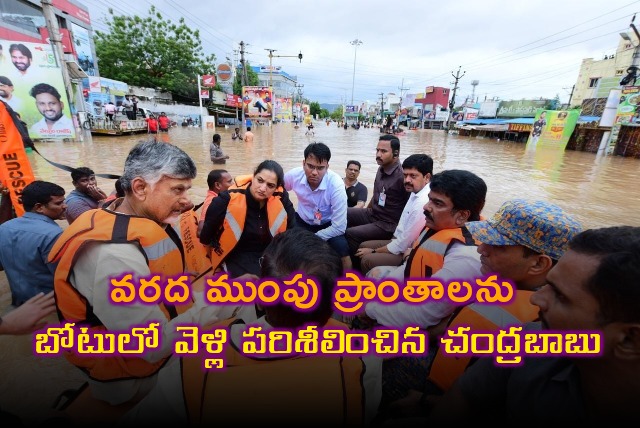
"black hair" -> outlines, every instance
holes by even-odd
[[[394,156],[399,156],[400,148],[400,140],[396,136],[388,134],[379,137],[379,140],[384,141],[390,141],[390,145]]]
[[[61,96],[57,89],[51,85],[44,83],[40,83],[33,86],[29,92],[31,96],[35,98],[38,94],[47,93],[52,95],[59,101],[61,100]]]
[[[349,160],[347,163],[347,167],[348,169],[349,165],[353,164],[357,165],[360,170],[361,168],[361,163],[359,161],[355,160]]]
[[[275,236],[264,252],[262,263],[262,277],[281,278],[287,278],[295,272],[304,272],[305,278],[312,278],[319,287],[319,298],[318,305],[314,310],[302,312],[288,305],[279,304],[265,307],[267,322],[276,327],[297,328],[309,323],[320,325],[324,325],[332,314],[332,298],[336,279],[342,275],[342,263],[338,254],[322,239],[313,233],[303,228],[292,228]]]
[[[263,160],[257,167],[254,172],[254,176],[261,171],[266,169],[275,173],[277,180],[277,184],[276,182],[277,187],[284,187],[284,172],[282,166],[277,162],[273,160]]]
[[[304,157],[305,161],[311,154],[320,162],[324,162],[325,161],[329,162],[331,157],[331,152],[329,147],[325,144],[321,142],[312,142],[305,148],[304,153]]]
[[[446,170],[432,176],[430,183],[430,189],[431,191],[443,194],[452,200],[454,210],[470,210],[470,215],[467,221],[479,221],[481,212],[484,207],[487,189],[486,183],[478,176],[470,171],[462,170]]]
[[[429,156],[425,154],[412,154],[404,160],[402,164],[402,168],[410,169],[411,168],[415,169],[423,175],[429,174],[433,174],[433,159]]]
[[[635,323],[640,322],[640,286],[638,282],[640,275],[640,227],[624,226],[616,226],[603,228],[586,230],[576,235],[569,243],[569,249],[577,253],[598,257],[600,261],[592,277],[586,282],[585,286],[598,301],[600,308],[600,317],[602,322],[624,322]]]
[[[221,137],[219,133],[218,135],[217,133],[213,135],[212,139],[213,143],[217,143],[218,145],[221,141]]]
[[[22,54],[32,60],[32,54],[30,50],[23,44],[11,44],[9,50],[10,53],[16,50],[20,51]]]
[[[228,172],[227,170],[223,169],[215,169],[210,171],[207,178],[207,182],[209,189],[213,189],[215,184],[216,183],[221,179],[223,174]]]
[[[74,168],[71,174],[72,181],[75,182],[81,178],[90,176],[95,174],[93,170],[87,167],[77,167],[79,168]]]
[[[64,196],[65,192],[64,188],[54,183],[37,180],[32,182],[23,189],[22,196],[22,200],[25,211],[30,212],[32,211],[37,203],[44,205],[50,202],[51,198],[54,196]]]

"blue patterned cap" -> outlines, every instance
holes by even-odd
[[[542,201],[536,201],[532,202],[521,199],[515,199],[504,203],[498,211],[491,219],[484,221],[469,222],[465,225],[472,234],[474,238],[485,244],[494,245],[521,245],[539,253],[547,255],[557,261],[568,248],[569,241],[582,230],[581,224],[572,218],[558,206]]]

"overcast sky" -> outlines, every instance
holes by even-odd
[[[233,58],[241,40],[248,44],[246,58],[253,65],[269,65],[267,48],[276,49],[275,55],[304,55],[301,63],[295,58],[273,58],[273,65],[298,78],[306,98],[323,103],[351,103],[352,93],[355,104],[365,101],[379,102],[380,93],[413,93],[422,93],[427,85],[452,87],[453,76],[460,66],[464,76],[460,79],[456,105],[473,93],[472,81],[479,81],[474,94],[481,99],[496,97],[501,99],[552,98],[558,94],[563,102],[568,101],[570,90],[576,82],[582,58],[600,59],[615,52],[622,31],[627,31],[633,15],[640,10],[640,1],[612,0],[482,0],[435,1],[331,0],[305,1],[274,0],[270,1],[138,0],[79,0],[88,6],[94,29],[105,31],[107,8],[112,7],[116,14],[146,16],[152,4],[166,17],[175,22],[182,16],[192,28],[199,29],[205,52],[215,54],[219,63]],[[357,39],[363,41],[356,49],[350,42]]]

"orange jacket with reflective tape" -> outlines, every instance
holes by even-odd
[[[365,369],[362,359],[357,357],[325,356],[301,356],[281,358],[253,358],[243,355],[229,339],[224,356],[225,370],[203,372],[203,357],[181,358],[183,390],[190,425],[249,426],[256,424],[267,426],[340,426],[353,427],[362,426],[364,422],[364,389],[362,380]],[[346,327],[346,325],[330,318],[325,327]],[[234,318],[216,325],[226,327],[243,322]]]
[[[225,258],[236,246],[243,232],[246,218],[247,207],[246,196],[246,191],[251,181],[239,181],[240,177],[236,177],[235,182],[241,184],[228,189],[230,199],[223,224],[223,230],[221,234],[217,245],[211,253],[211,264],[214,271],[221,265]],[[274,236],[285,231],[287,227],[287,213],[277,191],[267,200],[266,207],[270,234]],[[241,180],[247,177],[242,175]]]
[[[477,246],[479,243],[475,241],[466,227],[462,227],[437,231],[427,228],[423,230],[415,242],[414,247],[415,251],[412,251],[405,268],[405,278],[428,278],[443,267],[445,255],[451,247],[453,243],[457,241],[469,246]]]
[[[512,325],[521,325],[534,321],[538,318],[538,307],[530,303],[530,298],[533,292],[524,290],[517,290],[513,301],[506,305],[486,305],[475,303],[463,307],[458,314],[453,317],[447,329],[453,329],[459,326],[469,326],[473,330],[484,330],[497,331]],[[469,356],[457,356],[444,354],[442,345],[434,358],[428,379],[444,391],[448,390],[454,382],[465,370],[473,358]]]
[[[72,322],[90,327],[89,331],[103,332],[107,330],[99,318],[95,315],[89,301],[71,283],[69,278],[75,264],[85,245],[96,242],[109,243],[133,243],[137,245],[147,261],[151,273],[163,275],[160,284],[165,283],[164,277],[180,275],[184,270],[184,261],[182,245],[175,231],[170,227],[163,228],[154,221],[144,218],[116,213],[102,209],[94,209],[84,213],[63,232],[52,248],[49,257],[49,262],[59,262],[54,277],[54,286],[58,315],[61,321]],[[73,350],[64,355],[70,362],[83,370],[92,378],[100,381],[119,380],[151,376],[161,368],[166,359],[152,364],[139,357],[105,356],[94,357],[79,355]],[[159,307],[168,319],[172,319],[190,307],[192,303],[174,306],[160,303]],[[108,293],[108,284],[104,284],[104,290],[93,291]],[[122,273],[114,271],[114,276]]]

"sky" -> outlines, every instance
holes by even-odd
[[[614,0],[549,0],[523,1],[511,0],[455,1],[411,0],[402,2],[375,0],[260,1],[148,0],[79,0],[88,7],[94,30],[107,31],[108,7],[118,15],[135,15],[146,17],[152,4],[165,17],[177,23],[182,16],[191,28],[199,29],[204,52],[216,54],[216,63],[239,60],[239,42],[247,43],[245,58],[252,65],[269,65],[268,49],[274,49],[273,64],[299,80],[305,98],[322,103],[345,103],[380,102],[380,93],[401,95],[424,92],[427,86],[453,87],[454,74],[460,74],[456,99],[456,106],[467,98],[510,100],[559,97],[562,102],[568,101],[572,86],[576,83],[583,58],[601,59],[616,52],[621,32],[630,31],[631,18],[640,10],[640,1]],[[299,51],[304,55],[301,63],[297,57]]]

